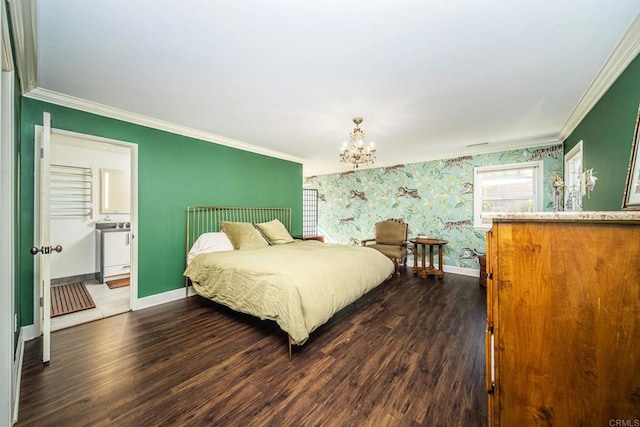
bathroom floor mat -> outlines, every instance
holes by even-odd
[[[83,282],[76,282],[76,283],[54,286],[51,287],[51,317],[63,315],[96,307],[96,305]]]
[[[126,278],[111,280],[106,282],[106,283],[110,289],[113,289],[128,286],[130,285],[130,280],[127,276]]]

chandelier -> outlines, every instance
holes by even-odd
[[[358,168],[362,164],[368,165],[374,163],[376,150],[373,142],[369,143],[366,147],[364,142],[365,136],[364,132],[359,127],[363,120],[362,118],[358,117],[352,119],[356,126],[350,134],[350,146],[346,141],[343,143],[340,155],[340,161],[346,163],[351,164],[354,168]]]

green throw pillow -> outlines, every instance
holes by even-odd
[[[244,250],[264,248],[270,246],[267,242],[251,223],[229,222],[220,222],[221,228],[227,235],[236,250]]]
[[[272,245],[276,245],[290,243],[294,241],[284,225],[278,220],[274,218],[274,220],[264,223],[260,223],[256,224],[256,226]]]

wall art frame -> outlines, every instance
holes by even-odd
[[[626,181],[622,209],[625,210],[640,210],[640,161],[639,157],[640,135],[640,105],[639,105],[634,134],[629,164]]]

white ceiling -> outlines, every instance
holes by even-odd
[[[467,145],[488,142],[482,149],[496,151],[506,147],[556,141],[564,125],[640,11],[639,0],[447,0],[340,1],[254,0],[222,1],[214,0],[58,0],[37,2],[37,87],[222,137],[228,142],[260,147],[304,163],[304,175],[349,170],[337,160],[339,148],[353,127],[352,117],[364,117],[361,127],[378,148],[378,166],[421,161],[463,154]]]

